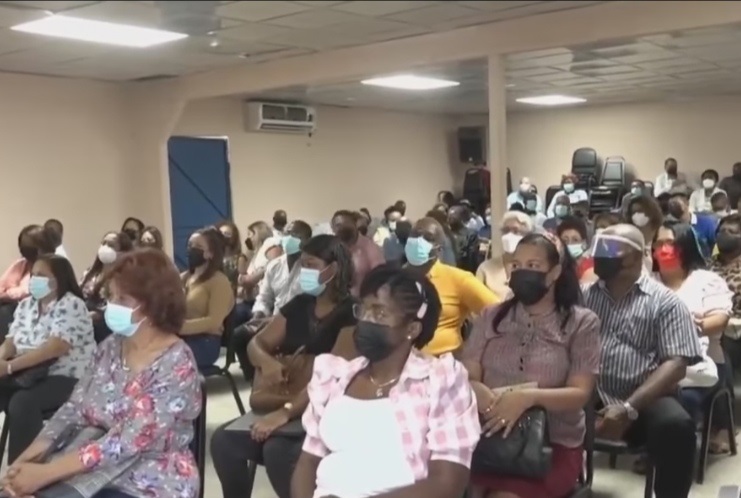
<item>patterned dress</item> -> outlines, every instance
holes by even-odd
[[[89,470],[104,469],[108,466],[131,462],[131,466],[108,485],[137,498],[196,498],[199,490],[199,473],[189,445],[193,437],[193,422],[201,410],[200,383],[194,359],[188,346],[180,341],[174,344],[145,369],[137,374],[130,374],[122,359],[122,339],[112,336],[100,344],[89,369],[78,383],[70,398],[46,425],[39,436],[46,439],[55,439],[68,425],[75,424],[105,428],[108,432],[100,439],[84,445],[77,451],[81,462]]]

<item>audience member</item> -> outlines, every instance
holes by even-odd
[[[620,206],[620,210],[625,211],[627,208],[627,204],[629,200],[635,197],[642,195],[646,195],[645,188],[645,184],[641,179],[636,179],[631,182],[630,190],[623,196]]]
[[[361,302],[356,308],[358,323],[353,342],[360,356],[351,361],[332,355],[322,355],[316,359],[312,379],[308,387],[309,404],[303,418],[306,436],[291,484],[291,496],[392,496],[395,492],[402,496],[461,496],[466,489],[472,453],[480,435],[480,427],[473,394],[464,369],[451,355],[435,358],[417,352],[427,345],[435,333],[441,306],[434,286],[426,279],[389,266],[374,268],[366,277],[360,289]],[[369,457],[372,461],[372,472],[368,472]],[[416,437],[402,437],[412,433]]]
[[[621,218],[619,214],[612,212],[603,212],[594,216],[593,220],[593,224],[595,229],[595,235],[602,233],[605,229],[611,226],[621,223]]]
[[[465,225],[470,218],[470,209],[463,205],[457,205],[450,208],[448,215],[448,223],[453,236],[454,248],[458,268],[475,273],[479,263],[479,242],[478,235],[476,230],[472,230]]]
[[[584,190],[576,188],[577,177],[572,174],[567,174],[562,176],[562,182],[561,180],[562,189],[555,194],[547,210],[546,214],[548,218],[552,218],[557,215],[555,209],[558,199],[564,196],[569,197],[569,205],[573,205],[582,202],[588,202],[588,195]]]
[[[598,437],[614,440],[626,440],[630,445],[645,446],[649,458],[655,467],[655,498],[686,498],[692,483],[696,440],[694,422],[675,397],[676,385],[685,375],[687,366],[699,362],[701,351],[692,316],[673,292],[643,272],[644,236],[636,227],[625,223],[606,228],[594,241],[595,272],[601,281],[587,285],[584,291],[584,303],[600,317],[602,350],[598,390],[600,401],[596,431]]]
[[[733,212],[729,204],[728,196],[726,192],[721,190],[719,190],[710,197],[711,212],[718,221],[729,214]]]
[[[716,223],[712,216],[702,213],[694,213],[689,210],[687,191],[683,187],[670,192],[670,198],[668,206],[669,214],[667,218],[690,224],[697,234],[699,243],[704,257],[710,257],[712,249],[715,245],[715,237]]]
[[[273,234],[278,237],[282,236],[286,226],[288,222],[287,217],[287,212],[281,209],[275,211],[272,219],[273,221]]]
[[[397,200],[394,205],[395,209],[401,213],[402,217],[405,217],[406,215],[407,206],[405,201],[403,200]]]
[[[238,280],[240,275],[246,272],[248,264],[247,258],[242,251],[242,245],[240,233],[236,224],[229,220],[224,220],[217,225],[217,227],[224,238],[224,248],[223,271],[231,283],[235,297],[239,286]]]
[[[566,217],[562,221],[557,230],[557,236],[564,245],[575,263],[575,271],[578,278],[582,283],[589,283],[598,280],[594,273],[594,261],[588,250],[589,244],[586,226],[583,219],[572,217]]]
[[[687,367],[687,375],[681,384],[680,401],[696,422],[700,422],[706,401],[719,387],[726,386],[728,382],[724,354],[721,344],[721,338],[727,326],[732,306],[732,294],[723,278],[705,269],[706,265],[694,232],[688,224],[668,221],[659,229],[654,244],[653,257],[660,281],[675,293],[692,314],[700,337],[703,362]],[[717,422],[713,424],[713,437],[710,447],[711,453],[721,453],[729,451],[726,435],[717,430],[731,427],[723,406],[718,406],[714,413]]]
[[[382,247],[385,261],[400,266],[406,263],[405,251],[404,249],[411,231],[412,224],[405,220],[401,220],[396,223],[395,229],[391,234],[384,242]]]
[[[722,179],[719,185],[719,188],[728,194],[730,206],[736,208],[741,200],[741,162],[736,162],[732,168],[732,175]]]
[[[264,275],[268,262],[273,260],[282,254],[282,236],[275,235],[272,229],[264,221],[257,221],[248,226],[248,233],[245,242],[246,249],[250,255],[246,270],[239,274],[237,296],[234,318],[235,325],[243,324],[250,320],[253,303],[258,291],[258,285]]]
[[[717,171],[713,169],[707,169],[701,173],[701,187],[693,191],[689,199],[689,207],[692,212],[705,213],[712,213],[711,198],[713,194],[723,191],[718,188],[719,175]]]
[[[28,286],[32,267],[37,258],[43,255],[54,254],[56,248],[52,237],[46,229],[38,225],[28,225],[21,230],[18,237],[18,246],[21,258],[13,263],[3,274],[0,278],[0,303],[13,305],[29,295],[29,290]],[[4,336],[8,329],[5,329],[0,335]]]
[[[654,182],[654,196],[658,198],[661,194],[666,193],[676,187],[687,187],[687,181],[684,173],[678,172],[678,164],[676,159],[672,158],[666,158],[664,165],[665,172],[659,175]]]
[[[224,322],[234,307],[235,300],[230,282],[222,270],[224,254],[224,238],[216,228],[209,227],[195,232],[188,241],[188,270],[182,274],[182,281],[185,289],[186,309],[185,320],[179,334],[191,349],[198,367],[203,368],[213,365],[219,356],[224,328]]]
[[[501,255],[494,255],[479,266],[475,276],[497,295],[504,299],[511,293],[508,284],[510,275],[509,266],[512,262],[513,254],[518,243],[527,234],[533,232],[535,228],[531,217],[521,211],[509,211],[504,214],[499,227],[501,234],[501,245],[502,251]]]
[[[362,213],[367,220],[368,230],[368,235],[372,239],[374,239],[375,233],[380,226],[383,221],[378,218],[372,216],[368,208],[363,207],[358,210]]]
[[[140,237],[138,246],[142,248],[150,248],[160,250],[164,250],[164,242],[163,237],[159,229],[153,226],[147,226],[143,231]]]
[[[442,250],[440,256],[440,261],[446,265],[457,266],[457,258],[455,250],[455,237],[450,227],[448,220],[448,210],[443,211],[434,209],[427,212],[425,216],[434,219],[440,224],[443,229],[445,234],[445,238],[443,242]]]
[[[307,242],[312,236],[311,226],[300,220],[294,220],[286,226],[286,235],[282,238],[283,255],[269,262],[266,268],[265,275],[259,286],[259,291],[252,309],[252,317],[250,321],[234,330],[232,341],[236,354],[245,377],[249,382],[253,379],[254,369],[247,357],[247,347],[251,339],[267,322],[268,318],[273,316],[276,311],[281,309],[284,305],[301,292],[299,281],[300,266],[298,262],[301,255],[301,246]]]
[[[473,231],[477,233],[485,226],[484,220],[480,214],[476,212],[471,202],[467,199],[462,199],[460,202],[461,205],[466,207],[467,211],[465,214],[465,225],[468,229]]]
[[[570,196],[566,195],[560,195],[562,196],[555,197],[551,204],[552,204],[552,210],[549,208],[549,212],[553,211],[553,216],[544,220],[542,227],[545,231],[555,234],[562,220],[567,217],[572,215],[572,202]]]
[[[43,224],[44,228],[52,239],[55,246],[56,246],[55,253],[56,255],[69,258],[63,245],[63,240],[64,230],[62,222],[57,219],[49,219]]]
[[[497,296],[471,273],[439,262],[441,249],[445,236],[442,228],[433,218],[422,218],[415,223],[405,247],[405,251],[409,270],[418,275],[426,275],[435,287],[442,304],[442,311],[434,336],[425,347],[424,351],[437,356],[450,352],[457,352],[463,343],[462,330],[466,319],[472,314],[478,314],[486,307],[499,301]]]
[[[122,225],[121,232],[127,235],[134,246],[139,241],[142,233],[144,231],[145,225],[140,219],[132,217],[128,217]]]
[[[491,224],[491,206],[489,202],[485,209],[485,215],[483,219],[484,224],[478,233],[479,238],[490,242],[492,233],[491,232],[492,227]]]
[[[447,218],[447,212],[448,214],[449,207],[447,204],[439,202],[439,203],[434,204],[432,210],[442,212]]]
[[[665,192],[656,197],[656,200],[660,207],[663,216],[666,217],[669,215],[669,211],[668,207],[671,196],[669,192]]]
[[[439,192],[437,196],[437,200],[438,204],[437,205],[441,204],[445,205],[448,209],[457,203],[454,194],[449,191],[445,190]]]
[[[301,416],[309,401],[306,391],[314,356],[331,352],[350,359],[356,355],[351,335],[356,321],[353,315],[353,300],[350,292],[353,270],[351,255],[343,243],[332,235],[319,235],[312,238],[302,247],[299,282],[303,293],[296,296],[275,314],[272,320],[248,345],[248,355],[258,372],[250,399],[251,409],[263,416],[254,423],[251,432],[233,431],[226,429],[230,422],[216,429],[211,439],[211,452],[218,477],[221,482],[224,498],[243,498],[249,495],[250,484],[246,471],[247,461],[264,463],[271,483],[280,498],[288,498],[290,477],[301,450],[302,437],[284,437],[273,433],[276,429]]]
[[[193,421],[201,411],[201,395],[197,369],[190,350],[177,336],[183,324],[185,313],[185,301],[177,270],[162,251],[142,250],[124,255],[104,276],[110,290],[110,298],[104,317],[115,336],[100,345],[89,368],[77,384],[70,398],[45,426],[40,435],[21,455],[9,469],[3,483],[12,496],[30,496],[46,486],[67,480],[81,474],[91,474],[105,488],[92,498],[131,498],[149,496],[197,498],[199,489],[199,472],[189,447],[193,434]],[[85,442],[79,447],[50,447],[64,432],[75,426],[102,434]],[[48,452],[60,454],[46,463],[32,463],[36,458]]]
[[[331,221],[333,232],[347,248],[352,256],[353,268],[352,295],[357,295],[360,284],[365,275],[373,268],[384,263],[382,250],[378,245],[374,244],[372,240],[362,235],[358,232],[353,213],[346,210],[340,210],[334,214]]]
[[[510,193],[506,199],[506,209],[510,210],[515,203],[519,203],[527,208],[526,202],[531,199],[533,200],[532,212],[544,213],[544,206],[542,198],[533,191],[533,186],[529,177],[523,177],[520,181],[518,189]]]
[[[383,246],[385,240],[391,236],[395,230],[397,223],[402,217],[401,212],[394,206],[388,206],[384,212],[384,218],[379,226],[373,235],[373,240],[378,246]]]
[[[34,262],[29,283],[30,296],[22,300],[17,307],[8,335],[0,347],[0,410],[4,411],[11,426],[8,444],[8,462],[12,463],[36,438],[43,426],[44,414],[60,407],[67,401],[77,381],[83,374],[92,358],[95,348],[92,323],[71,265],[66,258],[54,255],[42,255]]]
[[[646,195],[641,195],[631,198],[625,207],[623,214],[626,222],[635,226],[640,230],[644,237],[645,248],[644,261],[644,266],[647,272],[653,271],[653,262],[651,250],[651,245],[664,218],[661,212],[661,209],[655,200]]]
[[[365,215],[358,211],[353,213],[355,216],[356,222],[356,226],[359,233],[364,236],[368,237],[369,222]]]
[[[472,484],[488,492],[487,496],[510,496],[540,498],[563,498],[573,491],[583,468],[583,444],[585,433],[584,407],[591,399],[600,365],[599,320],[593,312],[578,305],[581,295],[573,261],[558,239],[550,234],[528,234],[518,244],[513,256],[510,284],[513,296],[502,304],[487,309],[475,326],[464,348],[463,358],[471,379],[483,425],[484,438],[502,431],[505,438],[526,411],[535,406],[543,407],[547,413],[552,458],[549,473],[542,479],[530,479],[499,475],[472,475]],[[499,393],[494,389],[533,382],[536,386]]]

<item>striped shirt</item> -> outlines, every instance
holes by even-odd
[[[616,302],[610,295],[602,280],[584,287],[585,306],[595,312],[601,321],[601,364],[598,389],[601,400],[606,404],[622,403],[630,397],[664,361],[677,357],[686,358],[690,365],[701,361],[701,349],[693,320],[688,309],[671,290],[646,275],[641,275],[636,283],[626,295]]]

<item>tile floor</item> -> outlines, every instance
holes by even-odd
[[[631,459],[626,457],[618,459],[618,468],[614,470],[609,469],[604,455],[597,455],[595,476],[593,488],[595,498],[643,498],[644,478],[629,471]],[[721,486],[734,484],[741,485],[741,454],[735,457],[724,456],[712,457],[708,465],[705,482],[702,486],[694,485],[691,498],[717,498]],[[209,433],[223,423],[238,416],[238,411],[226,380],[218,378],[208,379],[208,392],[207,422]],[[222,498],[221,489],[209,456],[206,466],[206,498]],[[252,498],[275,498],[263,468],[259,468]],[[241,373],[236,365],[231,368],[235,378],[239,383],[243,401],[247,404],[249,389],[241,378]]]

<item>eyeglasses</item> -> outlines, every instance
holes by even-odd
[[[373,306],[367,307],[360,304],[354,304],[352,309],[354,317],[359,320],[363,320],[363,319],[377,323],[388,321],[390,315],[382,306]]]

